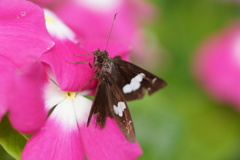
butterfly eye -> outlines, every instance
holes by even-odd
[[[100,55],[99,57],[98,55],[97,60],[99,63],[103,63],[104,60],[103,59]]]

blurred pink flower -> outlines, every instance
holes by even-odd
[[[46,114],[42,100],[42,90],[40,86],[42,86],[41,82],[44,78],[43,68],[37,60],[42,53],[50,49],[55,44],[50,38],[45,26],[45,22],[42,9],[32,3],[27,1],[11,0],[2,0],[0,4],[0,63],[1,67],[0,72],[1,76],[0,85],[1,90],[0,93],[0,120],[6,112],[9,112],[9,118],[14,128],[23,133],[30,133],[36,131],[44,122],[46,118]]]
[[[151,65],[155,62],[155,58],[159,54],[157,45],[154,45],[154,41],[148,39],[152,39],[146,35],[143,29],[142,24],[150,22],[150,20],[153,20],[154,16],[157,11],[150,3],[143,0],[34,0],[34,1],[48,8],[54,12],[77,34],[83,39],[102,38],[108,38],[112,20],[115,13],[118,13],[114,28],[110,40],[109,44],[111,46],[112,40],[116,40],[131,45],[133,57],[138,60],[142,64],[152,64]],[[106,43],[106,39],[104,42]]]
[[[240,89],[239,85],[240,79],[240,20],[230,25],[215,35],[210,38],[201,45],[196,58],[196,69],[195,71],[199,80],[207,91],[220,101],[227,103],[232,104],[240,108]]]
[[[136,1],[133,5],[133,0],[128,1],[124,0],[72,0],[65,4],[54,9],[55,12],[60,16],[63,21],[79,35],[84,39],[89,38],[94,38],[98,37],[102,38],[106,38],[108,37],[112,20],[115,13],[118,13],[116,24],[114,27],[114,31],[112,32],[111,39],[126,42],[129,44],[134,44],[135,38],[135,34],[137,34],[140,28],[139,23],[139,19],[145,16],[150,14],[151,10],[146,9],[151,7],[146,2],[145,6],[134,5],[140,3]]]

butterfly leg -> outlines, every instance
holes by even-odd
[[[80,64],[87,64],[91,67],[89,68],[93,68],[90,62],[79,62],[69,61],[65,61],[69,63]]]
[[[81,87],[75,96],[77,96],[80,91],[82,91],[83,87],[84,88],[93,81],[94,78],[95,80],[95,76],[93,76],[88,82]]]
[[[94,53],[95,52],[88,52],[90,53],[78,54],[74,54],[75,56],[79,56],[90,55]]]

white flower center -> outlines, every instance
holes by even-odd
[[[49,110],[55,106],[55,107],[49,118],[51,118],[58,122],[62,127],[67,128],[71,128],[75,129],[80,125],[85,122],[86,122],[89,114],[92,103],[92,101],[75,92],[68,92],[62,91],[57,87],[58,86],[51,81],[50,82],[46,87],[45,90],[45,105],[48,110]]]

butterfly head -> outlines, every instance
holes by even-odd
[[[107,51],[105,50],[96,49],[98,50],[94,51],[94,66],[103,65],[104,65],[109,58],[109,55]]]

